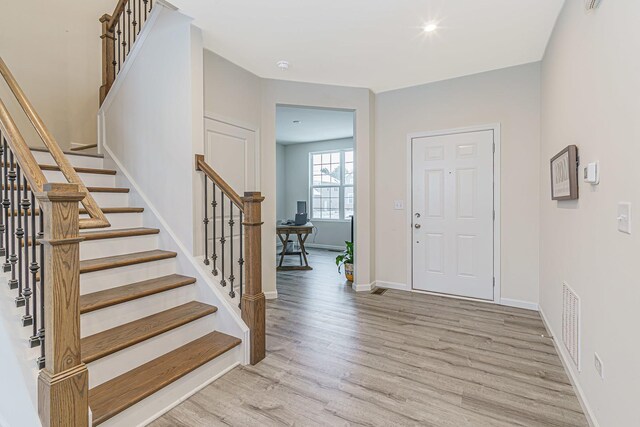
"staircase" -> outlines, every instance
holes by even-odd
[[[208,318],[216,315],[217,307],[197,301],[193,286],[196,282],[195,278],[176,274],[176,252],[163,250],[158,244],[159,229],[143,227],[143,209],[129,205],[129,189],[116,187],[116,171],[105,169],[100,155],[67,154],[67,157],[105,214],[111,227],[80,231],[80,266],[81,359],[89,368],[89,405],[94,426],[99,425],[177,380],[236,347],[241,343],[240,339],[212,330]],[[49,182],[63,180],[49,153],[31,150]]]

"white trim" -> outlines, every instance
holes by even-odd
[[[565,347],[557,342],[555,338],[556,335],[551,327],[549,322],[541,306],[539,312],[544,325],[552,340],[557,353],[559,355],[560,359],[573,387],[590,427],[598,427],[600,426],[593,410],[589,404],[585,394],[579,383],[577,376],[571,366],[574,366],[570,356],[566,352]]]
[[[305,247],[321,249],[343,251],[347,248],[344,246],[330,245],[314,243],[305,243]],[[281,243],[280,246],[282,246]]]
[[[378,288],[393,289],[398,290],[409,291],[410,289],[408,284],[404,283],[393,282],[381,281],[375,281],[374,283],[374,287]]]
[[[209,111],[204,111],[203,117],[217,122],[255,133],[254,160],[255,186],[257,187],[246,191],[261,191],[261,156],[262,152],[261,147],[260,130],[259,126],[251,124]],[[206,155],[206,124],[203,119],[203,136],[202,147]]]
[[[494,207],[495,214],[494,229],[494,262],[493,266],[495,281],[493,301],[488,301],[499,305],[501,298],[501,219],[501,180],[500,176],[501,166],[501,123],[489,124],[433,131],[411,133],[407,135],[407,154],[406,159],[408,208],[407,213],[407,283],[410,289],[416,291],[420,291],[413,288],[413,237],[412,233],[413,215],[413,194],[412,187],[413,183],[412,164],[412,145],[413,139],[419,138],[492,130],[494,137],[495,151],[493,155]]]
[[[270,300],[277,299],[278,295],[276,290],[272,291],[263,292],[265,296],[265,299]]]
[[[526,301],[519,300],[515,299],[501,298],[499,304],[504,306],[508,306],[518,308],[526,309],[530,310],[539,311],[539,307],[537,303]]]
[[[374,283],[362,284],[357,284],[354,282],[352,282],[352,289],[357,292],[361,292],[370,291],[373,289],[375,282]]]

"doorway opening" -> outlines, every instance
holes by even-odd
[[[283,105],[276,105],[276,173],[277,267],[278,272],[295,271],[297,276],[311,277],[343,285],[349,282],[345,274],[353,281],[353,257],[355,205],[355,147],[354,140],[355,112],[349,110]],[[336,264],[336,257],[347,252],[339,271]]]

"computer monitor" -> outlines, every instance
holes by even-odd
[[[297,213],[300,214],[306,214],[307,212],[307,205],[306,201],[298,201],[297,204]]]

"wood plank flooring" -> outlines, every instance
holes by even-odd
[[[317,426],[321,425],[414,426],[588,426],[587,422],[564,370],[537,312],[486,304],[391,290],[379,295],[353,292],[335,270],[334,252],[310,250],[311,271],[278,272],[278,300],[267,303],[267,358],[258,365],[236,368],[152,423],[152,427],[185,426]]]

